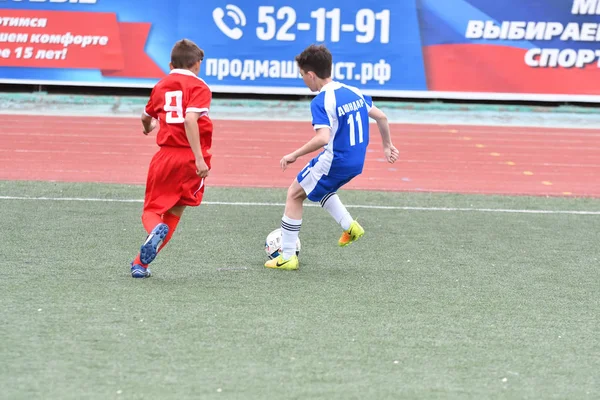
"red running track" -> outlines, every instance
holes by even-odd
[[[347,185],[347,189],[473,193],[519,195],[579,196],[600,197],[600,131],[585,129],[518,128],[509,127],[392,124],[393,142],[400,151],[400,161],[392,165],[384,161],[380,138],[376,126],[372,124],[370,148],[363,174]],[[140,122],[134,118],[69,117],[14,115],[0,115],[0,180],[26,180],[144,184],[148,164],[157,147],[154,136],[147,137],[142,134]],[[284,173],[279,169],[280,157],[303,144],[314,134],[309,122],[245,121],[228,121],[216,120],[213,151],[213,169],[207,184],[214,186],[257,187],[287,187],[310,157],[304,157]]]

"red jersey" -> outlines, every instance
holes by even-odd
[[[157,136],[157,144],[162,147],[190,147],[186,134],[184,123],[184,117],[187,112],[196,112],[202,115],[198,120],[201,149],[206,162],[209,163],[212,140],[213,125],[208,115],[212,94],[205,82],[191,71],[183,69],[172,69],[169,75],[159,81],[152,90],[151,95],[145,110],[146,114],[159,120],[160,126]]]

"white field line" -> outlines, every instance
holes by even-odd
[[[503,209],[485,208],[464,208],[442,207],[424,207],[402,206],[366,205],[346,205],[347,208],[362,209],[387,210],[416,211],[464,212],[503,213],[542,214],[561,214],[584,215],[600,215],[600,211],[552,210]],[[44,201],[89,202],[128,203],[142,203],[143,199],[121,199],[99,198],[56,197],[36,197],[14,196],[0,196],[0,200]],[[256,202],[233,202],[211,201],[203,201],[202,205],[230,206],[249,207],[285,207],[284,203]],[[311,207],[321,207],[317,204],[308,203],[304,206]]]

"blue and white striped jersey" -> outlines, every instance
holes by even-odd
[[[333,81],[324,86],[311,102],[312,123],[315,130],[328,126],[331,130],[329,143],[325,147],[323,152],[319,157],[325,174],[332,176],[341,176],[354,175],[362,172],[369,140],[369,118],[368,114],[373,104],[371,97],[362,94],[357,88]]]

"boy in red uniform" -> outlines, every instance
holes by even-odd
[[[171,53],[170,74],[158,82],[153,89],[142,117],[143,133],[147,135],[159,124],[159,129],[156,140],[160,150],[153,156],[148,172],[142,217],[142,221],[148,235],[137,256],[131,264],[131,275],[135,278],[146,278],[152,276],[148,266],[171,238],[186,207],[200,205],[203,197],[205,178],[209,175],[211,156],[210,152],[213,126],[208,116],[212,94],[205,82],[198,76],[204,53],[196,44],[184,38],[175,44]]]

